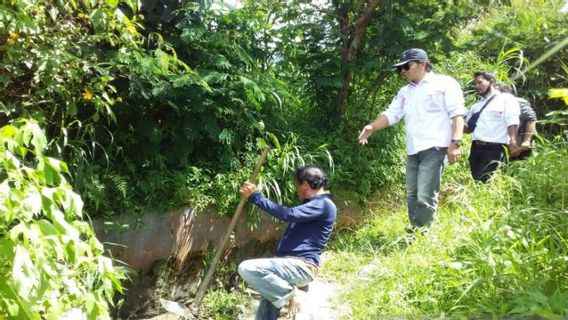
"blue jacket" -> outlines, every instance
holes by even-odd
[[[264,197],[257,191],[250,195],[248,200],[269,214],[278,219],[289,223],[289,224],[279,244],[276,252],[276,256],[292,256],[299,257],[319,267],[321,261],[320,256],[323,249],[326,245],[331,235],[336,217],[336,206],[331,200],[331,194],[319,194],[305,200],[302,205],[290,208],[277,204]]]

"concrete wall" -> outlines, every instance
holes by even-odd
[[[185,258],[193,253],[202,252],[212,245],[216,250],[228,227],[232,218],[219,216],[206,211],[198,212],[189,208],[181,208],[172,212],[162,213],[147,213],[137,220],[134,216],[117,217],[112,223],[129,225],[121,230],[110,228],[102,221],[95,221],[95,227],[99,240],[106,243],[105,247],[111,250],[113,257],[126,263],[136,271],[142,273],[150,269],[158,261],[168,260],[171,256],[183,262]],[[238,248],[244,247],[248,242],[263,243],[279,239],[286,225],[277,222],[266,214],[261,214],[260,221],[257,228],[252,229],[247,226],[243,214],[237,224],[229,245]],[[333,199],[338,207],[337,225],[342,226],[357,223],[361,218],[361,208],[352,201],[347,201],[340,199]]]

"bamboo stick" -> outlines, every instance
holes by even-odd
[[[223,254],[225,247],[240,217],[242,211],[247,200],[244,196],[242,196],[233,216],[229,226],[224,236],[221,241],[215,256],[209,269],[202,283],[201,284],[193,301],[193,307],[197,309],[200,307],[202,301],[220,259]],[[248,181],[254,183],[268,153],[270,147],[266,147],[262,152],[251,177]]]

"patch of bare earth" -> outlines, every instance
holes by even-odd
[[[350,319],[351,310],[349,306],[342,304],[339,300],[340,295],[344,290],[342,286],[338,284],[329,282],[323,279],[315,279],[309,286],[309,292],[298,291],[297,295],[301,302],[301,310],[293,317],[289,315],[287,309],[283,308],[281,314],[280,319],[311,320],[319,320],[324,319],[329,320]],[[238,320],[253,320],[256,309],[259,303],[259,297],[251,295],[249,300],[244,307],[243,313]]]

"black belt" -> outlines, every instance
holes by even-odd
[[[485,147],[493,146],[500,146],[498,147],[505,145],[501,143],[484,142],[486,141],[476,140],[475,140],[471,143],[474,145],[479,146],[487,146]]]

